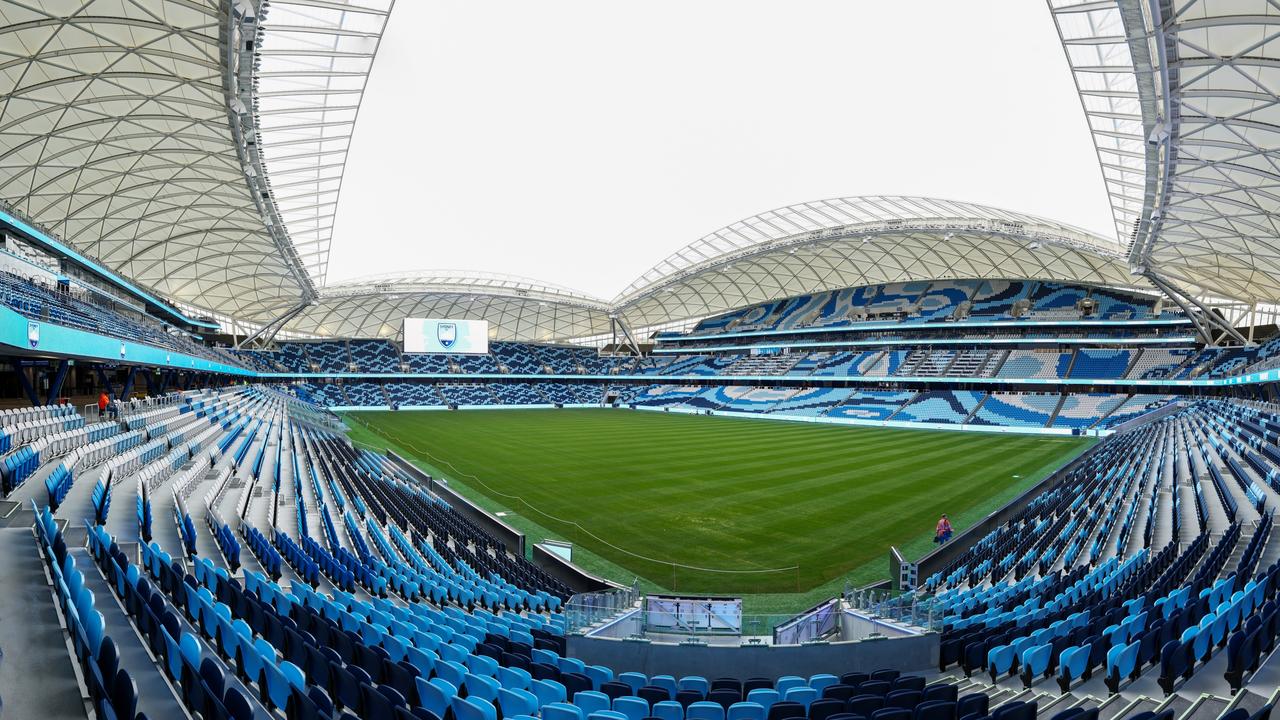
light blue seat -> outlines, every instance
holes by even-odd
[[[454,686],[459,688],[463,686],[467,673],[465,667],[455,661],[445,660],[443,658],[440,662],[436,663],[435,670],[437,676],[444,679]]]
[[[1011,670],[1013,662],[1016,657],[1016,651],[1014,647],[1010,645],[1001,645],[989,649],[987,656],[987,667],[992,677],[997,679],[1001,676],[1006,674]]]
[[[460,698],[455,696],[451,701],[450,705],[456,720],[497,720],[497,712],[495,707],[487,700],[475,697]]]
[[[585,715],[604,710],[610,710],[612,704],[608,695],[598,691],[581,691],[574,694],[573,704],[580,708]]]
[[[678,687],[679,690],[689,690],[697,692],[705,697],[710,691],[710,683],[705,677],[699,676],[687,676],[679,678]]]
[[[1035,678],[1045,673],[1052,659],[1053,644],[1045,644],[1031,647],[1025,650],[1022,657],[1022,663],[1031,678]]]
[[[516,715],[537,715],[538,703],[537,697],[527,690],[502,687],[498,691],[498,701],[504,718]]]
[[[651,710],[651,716],[663,720],[684,720],[685,713],[684,708],[679,702],[673,701],[661,701],[654,704]]]
[[[1065,680],[1068,686],[1071,682],[1081,678],[1088,664],[1092,648],[1092,644],[1086,644],[1081,646],[1065,648],[1059,656],[1058,677]]]
[[[579,708],[571,704],[564,702],[555,702],[542,705],[541,713],[542,720],[584,720],[585,716]]]
[[[798,703],[804,706],[807,710],[810,704],[819,697],[819,691],[810,687],[805,686],[801,687],[794,687],[787,690],[783,697],[785,701]]]
[[[808,681],[809,687],[813,688],[820,693],[827,687],[832,685],[839,684],[840,681],[838,677],[832,674],[816,674],[811,676]]]
[[[767,711],[765,707],[756,702],[745,701],[732,704],[728,709],[726,715],[726,720],[766,720],[767,715]]]
[[[588,716],[588,720],[626,720],[626,716],[620,712],[614,711],[600,711]]]
[[[674,698],[679,689],[676,679],[670,675],[655,675],[649,679],[648,685],[661,688],[668,692],[669,697]]]
[[[793,688],[807,686],[807,682],[804,678],[797,676],[782,676],[774,683],[774,688],[781,696],[785,697],[787,691]]]
[[[501,687],[499,683],[491,677],[470,673],[466,674],[464,685],[467,691],[468,697],[478,697],[490,702],[496,701]]]
[[[649,703],[641,697],[623,696],[614,699],[612,709],[613,711],[621,713],[629,720],[642,720],[649,716]]]
[[[780,695],[776,689],[766,688],[757,688],[748,692],[746,702],[753,703],[762,706],[767,713],[772,706],[780,700]]]
[[[582,660],[575,658],[559,657],[557,663],[558,669],[563,673],[572,672],[574,673],[585,674],[585,664]]]
[[[506,688],[515,689],[528,690],[531,685],[532,678],[530,673],[522,668],[514,667],[499,667],[497,677],[502,686]]]
[[[473,673],[490,677],[496,677],[499,667],[499,663],[493,658],[486,656],[472,654],[467,656],[465,663],[466,667]]]
[[[538,680],[536,679],[531,681],[531,690],[538,699],[540,705],[543,706],[553,703],[563,703],[567,704],[567,692],[563,684],[553,680]]]
[[[685,713],[686,720],[725,720],[725,712],[723,706],[718,703],[705,701],[698,701],[689,705]]]
[[[648,677],[642,673],[636,672],[623,672],[617,676],[617,681],[628,685],[631,689],[633,694],[638,693],[639,689],[648,684]]]
[[[292,685],[279,666],[273,663],[263,663],[263,673],[266,680],[267,690],[267,695],[272,705],[279,708],[286,708],[288,700],[292,693]]]
[[[601,685],[614,679],[614,674],[612,669],[598,665],[587,665],[583,673],[592,681],[593,689],[599,690]]]
[[[406,646],[406,660],[418,670],[420,676],[425,677],[429,677],[439,657],[432,651],[412,646]]]
[[[421,705],[440,718],[444,718],[446,713],[450,706],[450,700],[458,694],[457,687],[440,677],[432,678],[428,681],[419,675],[415,680]]]

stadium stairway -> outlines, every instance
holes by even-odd
[[[15,515],[21,524],[0,529],[0,545],[6,549],[0,555],[0,577],[4,578],[6,592],[0,594],[0,647],[9,657],[0,662],[0,687],[21,688],[23,692],[7,692],[1,698],[5,717],[68,720],[85,717],[85,705],[77,685],[76,672],[68,654],[61,625],[32,529],[30,505],[25,503]]]

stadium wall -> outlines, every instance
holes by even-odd
[[[677,676],[705,675],[708,668],[715,668],[718,676],[746,678],[765,677],[775,680],[786,675],[810,676],[839,668],[844,672],[895,669],[908,672],[936,670],[939,653],[939,637],[935,632],[919,635],[800,645],[752,645],[734,646],[683,644],[603,638],[574,634],[567,634],[568,656],[580,659],[590,665],[599,664],[621,671],[639,671],[649,676],[664,674]]]
[[[52,323],[31,320],[6,306],[0,306],[0,343],[17,349],[22,352],[37,351],[42,354],[52,354],[108,361],[114,363],[142,365],[165,369],[211,372],[243,377],[257,376],[256,372],[243,368],[148,345],[93,333]]]
[[[884,420],[869,420],[854,418],[834,418],[822,416],[810,416],[788,415],[784,413],[758,413],[735,411],[663,407],[637,406],[633,409],[640,411],[722,416],[824,424],[869,426],[911,429],[923,429],[1010,434],[1024,434],[1062,436],[1071,436],[1074,432],[1068,428],[1045,428],[977,425]],[[1113,430],[1091,430],[1083,435],[1102,437],[1111,434]]]
[[[541,543],[533,543],[532,548],[532,561],[550,575],[577,592],[592,592],[620,587],[618,584],[595,576],[547,549]]]

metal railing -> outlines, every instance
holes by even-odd
[[[861,613],[899,624],[917,627],[932,631],[941,631],[943,612],[932,595],[919,592],[902,593],[890,590],[864,589],[852,589],[845,592],[845,600],[849,608]]]
[[[615,588],[606,590],[576,594],[570,597],[564,607],[567,633],[583,632],[638,608],[641,596],[638,587],[634,586],[625,588]]]

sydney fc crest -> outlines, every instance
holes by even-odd
[[[27,338],[31,348],[35,348],[39,345],[40,339],[40,326],[38,322],[30,321],[29,320],[27,330]]]
[[[457,327],[456,323],[451,322],[447,323],[437,323],[437,339],[441,346],[447,349],[452,347],[455,343],[457,339]]]

